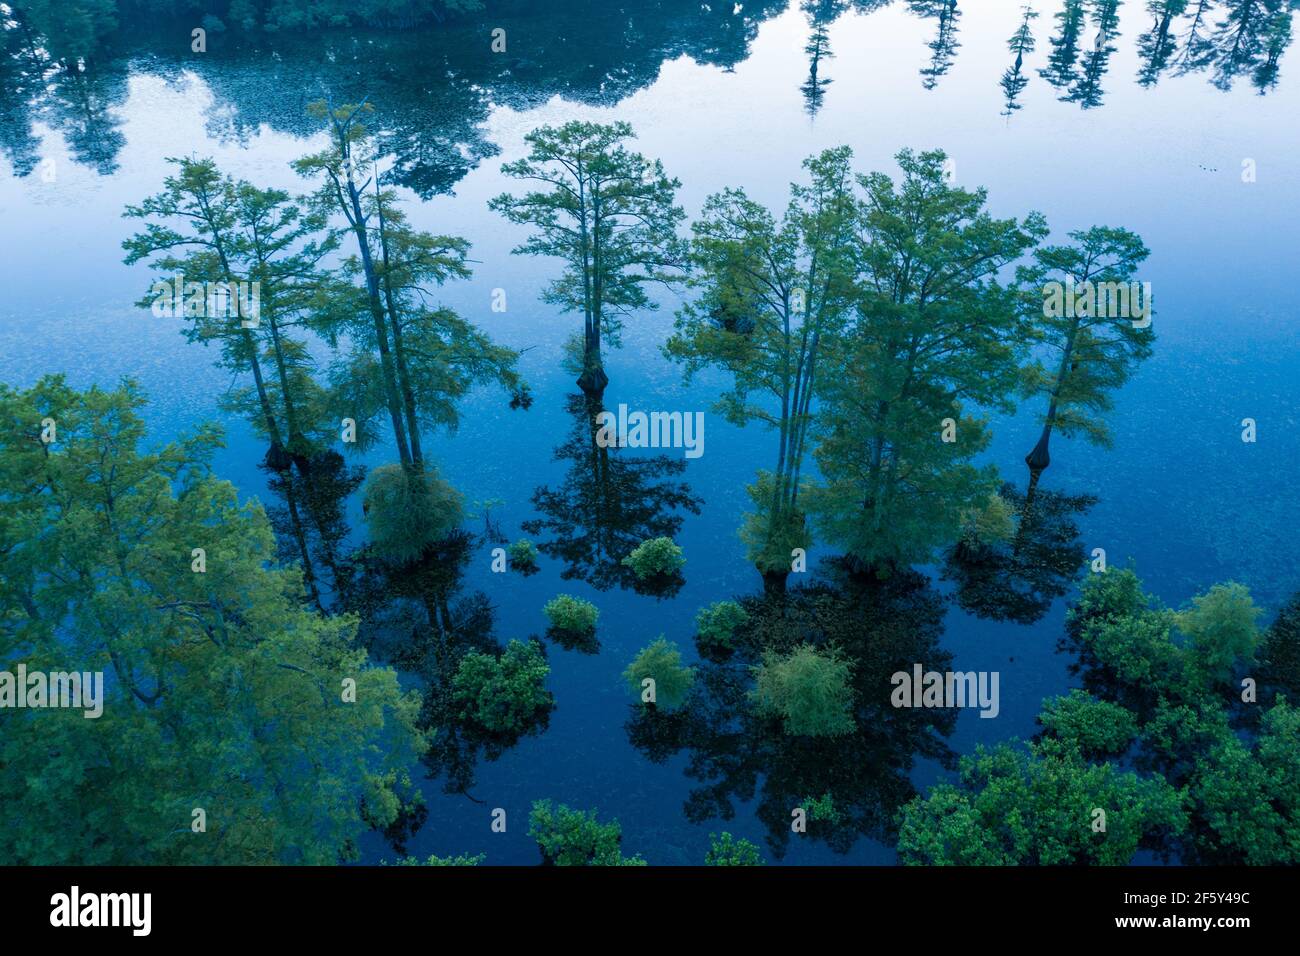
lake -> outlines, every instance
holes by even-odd
[[[244,422],[217,407],[232,383],[209,349],[183,341],[180,323],[135,305],[153,281],[148,269],[123,265],[124,207],[158,191],[170,156],[210,156],[235,177],[306,192],[288,163],[325,143],[305,107],[327,90],[339,103],[369,97],[413,226],[470,240],[474,277],[441,287],[439,299],[515,350],[535,396],[530,410],[509,410],[498,392],[475,391],[463,405],[459,430],[426,436],[426,451],[471,505],[470,531],[483,531],[485,513],[512,541],[538,513],[533,491],[585,479],[562,346],[580,323],[540,300],[556,263],[510,253],[527,233],[487,209],[488,199],[513,186],[500,167],[524,155],[529,130],[577,118],[631,123],[640,149],[682,182],[679,200],[694,219],[707,195],[734,184],[779,210],[804,157],[840,143],[852,147],[856,170],[893,172],[900,148],[945,149],[957,185],[987,188],[990,211],[1002,217],[1042,211],[1055,238],[1100,223],[1135,230],[1153,251],[1142,272],[1155,297],[1156,352],[1116,396],[1109,450],[1058,438],[1044,487],[1099,499],[1078,521],[1084,550],[1103,548],[1111,565],[1133,562],[1150,590],[1175,607],[1219,580],[1241,581],[1270,613],[1300,587],[1300,540],[1289,533],[1300,452],[1300,307],[1293,296],[1300,196],[1300,98],[1285,54],[1272,59],[1263,40],[1183,59],[1185,16],[1172,24],[1173,54],[1163,53],[1148,3],[1124,2],[1106,38],[1089,18],[1077,66],[1059,86],[1044,78],[1057,3],[1038,4],[1037,47],[1023,65],[1028,81],[1011,111],[999,80],[1014,60],[1006,45],[1021,20],[1019,3],[724,4],[716,8],[666,1],[644,5],[571,2],[432,28],[252,38],[210,31],[206,53],[192,53],[187,25],[144,24],[85,75],[37,78],[7,66],[0,163],[6,294],[0,309],[0,381],[24,386],[55,370],[80,387],[134,377],[148,393],[150,437],[164,441],[205,420],[220,420],[228,435],[214,468],[248,496],[275,503],[260,462],[265,449]],[[625,848],[656,864],[698,863],[721,828],[761,844],[769,830],[751,786],[734,785],[734,819],[689,821],[682,808],[696,787],[685,752],[652,763],[628,738],[632,701],[620,675],[637,650],[663,633],[693,659],[694,613],[708,603],[762,588],[736,533],[756,468],[771,466],[773,435],[707,414],[703,456],[662,449],[676,464],[637,483],[650,507],[679,517],[686,585],[668,599],[561,574],[571,565],[546,555],[535,576],[493,574],[487,545],[470,556],[460,589],[487,594],[499,640],[542,633],[542,604],[564,591],[600,606],[599,653],[549,648],[556,707],[546,731],[475,767],[472,800],[426,781],[429,819],[407,844],[414,856],[485,852],[496,865],[538,862],[524,823],[532,800],[550,798],[619,819]],[[1067,600],[1062,597],[1033,625],[979,618],[948,605],[941,642],[958,670],[1001,672],[1001,708],[995,720],[963,710],[947,742],[955,752],[1034,733],[1041,700],[1078,684],[1057,648]],[[627,322],[623,348],[608,352],[606,406],[708,412],[726,381],[713,372],[689,383],[661,352],[683,294],[673,290]],[[1038,429],[1029,406],[1013,417],[994,413],[987,460],[1019,484]],[[790,841],[785,864],[893,863],[893,849],[867,835],[840,854],[819,841]],[[923,755],[904,773],[920,788],[952,773]],[[662,482],[685,482],[699,512],[665,503]],[[360,499],[354,493],[344,507],[353,545],[361,541]],[[377,837],[364,848],[369,861],[393,856]],[[396,457],[383,446],[356,463],[374,466]],[[510,816],[506,834],[489,831],[495,807]],[[1217,3],[1208,32],[1240,5]],[[1257,422],[1257,442],[1240,440],[1245,418]],[[491,51],[494,28],[505,29],[506,52]],[[810,567],[831,553],[815,547]]]

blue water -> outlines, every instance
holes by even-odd
[[[819,69],[831,81],[814,116],[800,88],[807,77],[808,17],[775,4],[746,22],[753,38],[732,65],[675,52],[669,44],[645,83],[603,94],[597,82],[566,98],[566,84],[475,94],[466,172],[444,193],[403,191],[414,226],[472,240],[475,276],[442,289],[442,300],[524,355],[520,364],[537,397],[531,411],[509,411],[497,392],[476,393],[463,405],[461,430],[426,440],[426,451],[471,502],[501,499],[491,513],[512,540],[533,512],[533,488],[561,483],[568,465],[551,454],[573,427],[563,399],[575,389],[560,364],[562,342],[578,323],[538,300],[556,264],[509,254],[525,233],[486,210],[487,200],[507,186],[499,166],[524,154],[523,134],[541,124],[580,118],[631,122],[640,148],[682,181],[681,202],[692,216],[709,193],[733,184],[779,209],[805,155],[847,142],[861,171],[890,170],[900,147],[943,147],[954,160],[958,184],[986,187],[995,216],[1044,212],[1057,238],[1095,224],[1120,225],[1139,233],[1153,252],[1141,275],[1155,290],[1156,353],[1114,400],[1114,448],[1102,450],[1058,438],[1044,486],[1101,499],[1080,521],[1084,546],[1104,548],[1112,565],[1132,559],[1150,590],[1175,606],[1221,579],[1241,580],[1270,611],[1300,586],[1300,541],[1290,532],[1300,437],[1300,312],[1293,290],[1300,188],[1300,104],[1284,58],[1278,85],[1261,92],[1244,77],[1224,91],[1198,71],[1139,86],[1136,38],[1150,22],[1142,3],[1124,3],[1100,106],[1066,102],[1034,71],[1045,63],[1053,3],[1043,5],[1021,110],[1006,118],[997,79],[1010,62],[1005,43],[1019,22],[1018,3],[988,1],[964,6],[953,66],[930,91],[921,83],[935,24],[901,3],[845,12],[828,25],[832,58]],[[21,386],[60,370],[78,387],[134,376],[152,398],[147,417],[153,438],[165,440],[203,420],[220,419],[229,437],[214,467],[249,496],[266,497],[261,447],[243,422],[220,414],[216,402],[231,383],[208,349],[184,344],[178,324],[133,306],[152,281],[147,269],[122,265],[123,207],[159,189],[169,155],[212,155],[225,172],[265,185],[303,189],[287,163],[322,144],[296,116],[311,92],[309,64],[215,56],[201,65],[137,55],[122,60],[105,97],[106,117],[121,142],[108,163],[87,162],[57,101],[37,100],[30,112],[37,168],[17,176],[12,154],[0,160],[0,215],[5,235],[5,295],[0,302],[0,380]],[[430,820],[408,845],[412,855],[486,852],[490,864],[535,863],[538,851],[525,833],[528,805],[545,796],[619,819],[625,848],[655,864],[699,863],[719,822],[686,823],[684,755],[654,765],[629,744],[623,728],[631,702],[619,675],[637,650],[663,632],[694,659],[692,620],[699,606],[760,588],[735,531],[748,502],[743,487],[775,458],[774,436],[707,416],[705,454],[681,476],[704,502],[701,515],[686,514],[677,540],[687,553],[686,586],[667,601],[559,578],[564,565],[546,558],[535,577],[491,574],[486,549],[474,554],[464,591],[484,590],[496,608],[498,639],[542,633],[542,604],[559,591],[589,598],[601,608],[599,655],[550,648],[551,686],[558,704],[547,731],[477,769],[473,802],[426,783]],[[955,751],[1032,732],[1041,699],[1071,687],[1066,658],[1055,651],[1065,605],[1060,601],[1032,627],[978,620],[952,607],[943,640],[958,670],[1000,670],[1003,706],[995,721],[964,711],[948,741]],[[724,381],[708,373],[684,387],[679,370],[659,353],[680,298],[666,292],[659,310],[628,321],[624,349],[608,353],[606,407],[707,410]],[[995,420],[988,458],[1018,482],[1038,429],[1028,408]],[[785,863],[890,863],[893,850],[865,838],[842,856],[813,841],[793,842]],[[436,87],[442,47],[464,39],[434,32],[420,38],[421,82]],[[762,844],[765,830],[743,802],[725,828]],[[948,772],[922,760],[912,778],[921,787]],[[489,831],[494,807],[508,810],[507,833]],[[1241,421],[1258,422],[1258,443],[1241,442]],[[383,447],[365,457],[371,466],[397,457]],[[489,308],[497,288],[507,291],[507,312]],[[348,507],[355,540],[361,516],[355,499]],[[1256,182],[1242,182],[1245,160],[1254,160]],[[511,54],[530,56],[526,31]],[[392,854],[374,839],[369,859]]]

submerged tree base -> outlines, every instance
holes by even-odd
[[[601,365],[587,366],[575,382],[588,398],[600,400],[609,382],[609,378]]]

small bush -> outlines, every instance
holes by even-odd
[[[559,594],[545,605],[543,611],[553,629],[576,636],[587,636],[594,633],[600,611],[592,602],[566,594]]]
[[[709,866],[756,866],[764,864],[759,849],[754,843],[742,838],[737,840],[728,832],[724,831],[720,834],[711,834],[711,844],[705,859],[705,864]]]
[[[669,642],[661,635],[658,639],[640,651],[623,675],[632,694],[640,699],[643,689],[642,681],[647,678],[654,679],[655,705],[660,708],[671,709],[681,705],[694,682],[694,669],[682,664],[680,652],[676,644]]]
[[[834,736],[854,731],[855,727],[851,712],[852,690],[850,683],[851,666],[832,652],[820,653],[811,645],[803,644],[784,657],[771,651],[765,653],[762,664],[754,668],[756,685],[751,695],[760,713],[781,718],[787,735]]]
[[[553,695],[543,686],[550,670],[539,643],[512,640],[500,656],[477,652],[464,655],[451,682],[453,698],[460,708],[462,717],[491,733],[510,735],[526,734],[555,707]]]
[[[645,865],[645,861],[638,856],[626,858],[621,853],[621,827],[616,820],[603,824],[599,822],[594,811],[577,811],[563,804],[555,805],[549,800],[540,800],[533,804],[529,818],[529,836],[537,842],[545,864],[563,866],[608,866]]]
[[[749,614],[735,601],[720,601],[700,610],[697,614],[695,620],[697,631],[696,642],[701,651],[712,650],[731,650],[734,646],[735,630],[749,620]]]
[[[410,475],[398,464],[387,464],[374,469],[370,474],[363,494],[363,511],[373,552],[382,560],[394,565],[410,564],[420,558],[428,548],[454,530],[463,519],[463,498],[454,488],[431,471]]]
[[[686,563],[682,549],[668,537],[660,537],[643,541],[629,555],[622,559],[622,564],[631,568],[638,578],[642,580],[658,577],[671,577],[679,574]]]
[[[531,540],[522,538],[507,547],[507,558],[511,567],[522,572],[527,572],[536,570],[538,566],[539,554],[538,550]]]

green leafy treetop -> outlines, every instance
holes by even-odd
[[[782,719],[785,732],[791,735],[834,736],[852,732],[855,728],[852,712],[851,664],[833,651],[820,651],[809,644],[801,644],[785,655],[770,651],[765,652],[761,663],[754,668],[755,686],[751,695],[758,712]]]
[[[253,387],[234,391],[225,404],[248,415],[252,425],[272,443],[267,462],[278,468],[286,467],[289,453],[304,457],[324,443],[323,414],[326,392],[312,379],[313,363],[304,341],[292,335],[302,329],[318,329],[319,304],[339,293],[339,285],[320,265],[338,247],[337,239],[326,230],[326,217],[281,190],[259,188],[222,174],[212,159],[172,159],[176,171],[165,178],[163,190],[136,206],[128,206],[124,215],[144,223],[143,230],[123,242],[128,265],[146,259],[159,274],[160,283],[139,304],[148,307],[164,301],[169,312],[187,323],[185,334],[189,341],[221,345],[221,365],[235,372],[252,374]],[[175,287],[158,295],[177,277],[183,277],[180,301]],[[222,298],[212,293],[219,288],[226,290]]]
[[[705,859],[705,866],[757,866],[765,864],[758,846],[743,838],[735,839],[729,831],[724,831],[720,834],[711,834],[710,846]]]
[[[1128,750],[1138,734],[1138,727],[1134,714],[1118,704],[1098,699],[1079,689],[1074,689],[1067,695],[1045,700],[1038,721],[1043,728],[1042,737],[1073,748],[1085,757],[1094,758],[1123,754]]]
[[[592,602],[566,594],[559,594],[544,606],[543,611],[553,629],[577,636],[589,636],[595,632],[600,610]]]
[[[476,652],[467,654],[462,658],[452,681],[453,700],[460,706],[462,717],[476,724],[486,732],[510,737],[529,732],[545,721],[555,706],[553,694],[544,687],[550,669],[541,647],[536,641],[511,640],[505,650],[498,655]]]
[[[1121,228],[1094,227],[1068,234],[1075,245],[1042,247],[1035,252],[1035,263],[1018,271],[1017,281],[1025,290],[1025,307],[1033,316],[1031,327],[1039,344],[1051,354],[1046,364],[1038,360],[1025,369],[1024,389],[1027,394],[1044,396],[1046,402],[1040,439],[1026,459],[1031,474],[1030,503],[1040,474],[1050,464],[1049,443],[1054,429],[1068,436],[1081,435],[1094,444],[1106,446],[1112,441],[1103,416],[1112,406],[1110,395],[1127,381],[1138,363],[1151,355],[1154,335],[1150,320],[1150,300],[1143,301],[1146,315],[1135,315],[1130,283],[1150,252],[1138,235]],[[1078,297],[1088,306],[1064,308],[1070,296]]]
[[[430,308],[426,303],[434,287],[469,276],[468,242],[460,237],[435,235],[414,230],[397,204],[397,193],[383,185],[380,150],[363,121],[373,109],[370,103],[334,105],[325,101],[309,103],[308,112],[323,123],[329,140],[323,149],[293,162],[296,172],[321,184],[311,200],[314,212],[328,222],[338,222],[338,231],[354,254],[344,261],[344,275],[361,280],[359,285],[347,284],[346,293],[334,296],[325,312],[326,333],[332,344],[344,334],[352,341],[353,351],[330,370],[338,413],[357,422],[357,451],[376,441],[375,421],[387,417],[390,422],[401,466],[414,474],[424,469],[422,429],[458,425],[457,403],[476,384],[494,382],[511,394],[511,408],[527,407],[532,399],[515,370],[517,352],[491,343],[487,336],[448,308]]]
[[[670,577],[678,575],[686,563],[681,547],[676,545],[670,537],[659,537],[641,542],[634,550],[620,562],[624,565],[630,567],[639,579],[644,580],[659,577]]]
[[[681,705],[686,699],[695,679],[694,669],[681,663],[681,655],[678,646],[661,636],[641,650],[625,670],[623,676],[631,693],[643,700],[646,688],[643,682],[647,679],[654,680],[654,699],[647,702],[661,709],[672,709]]]
[[[608,379],[603,367],[602,346],[618,346],[624,316],[657,307],[645,290],[650,283],[675,281],[685,260],[683,244],[675,232],[686,215],[674,201],[679,182],[666,176],[660,162],[630,151],[624,143],[635,135],[628,123],[599,124],[574,120],[559,127],[542,126],[524,137],[531,151],[525,158],[502,166],[503,175],[540,184],[542,188],[517,196],[506,192],[490,200],[489,207],[513,223],[534,227],[532,234],[514,253],[555,257],[564,263],[563,273],[545,290],[544,301],[583,315],[583,370],[577,382],[586,394],[602,394]]]
[[[901,816],[899,852],[906,862],[922,863],[997,864],[1128,863],[1139,847],[1198,864],[1233,865],[1293,864],[1300,860],[1300,716],[1283,696],[1254,698],[1234,679],[1250,671],[1257,644],[1257,610],[1243,586],[1218,584],[1178,613],[1159,606],[1131,569],[1113,569],[1085,580],[1078,602],[1068,611],[1066,647],[1077,651],[1084,688],[1045,702],[1038,739],[1026,748],[1008,743],[964,759],[958,783],[939,785],[907,806]],[[1121,769],[1117,760],[1149,776]]]
[[[458,527],[463,517],[463,496],[430,469],[419,473],[411,473],[394,463],[377,467],[371,471],[364,490],[363,509],[373,551],[383,560],[395,566],[413,563],[431,546]]]
[[[750,557],[771,587],[781,588],[790,569],[791,549],[810,545],[800,500],[801,469],[806,453],[813,397],[826,373],[819,373],[827,342],[837,334],[851,302],[854,272],[853,241],[857,217],[852,191],[851,150],[842,146],[804,160],[808,182],[791,185],[789,205],[781,219],[735,187],[709,196],[691,232],[692,285],[701,293],[681,310],[664,353],[683,364],[687,379],[710,365],[729,373],[732,385],[716,405],[729,421],[739,425],[757,422],[777,432],[773,469],[761,471],[749,491],[756,510],[746,517],[741,533]]]
[[[1032,212],[1021,221],[995,218],[988,212],[986,191],[954,187],[945,173],[945,153],[902,151],[897,156],[901,180],[879,172],[857,178],[862,191],[858,253],[861,265],[852,311],[843,333],[826,343],[835,373],[822,379],[823,400],[816,421],[816,459],[825,481],[807,498],[820,532],[858,562],[872,568],[928,562],[937,549],[957,539],[967,514],[984,507],[999,485],[994,468],[974,463],[991,439],[986,420],[975,413],[978,408],[1011,411],[1027,337],[1015,290],[1000,284],[999,275],[1041,239],[1047,228],[1042,216]]]
[[[529,834],[537,843],[542,854],[544,865],[573,866],[642,866],[647,864],[640,856],[624,857],[621,851],[621,828],[618,822],[600,823],[594,811],[579,811],[562,804],[555,805],[549,800],[539,800],[533,804],[529,819]]]
[[[958,784],[940,784],[904,807],[900,822],[898,852],[903,863],[935,865],[1125,865],[1141,847],[1159,847],[1187,829],[1181,794],[1161,778],[1143,778],[1109,764],[1090,764],[1068,747],[1049,752],[1037,745],[1000,744],[990,750],[980,745],[973,756],[962,757]],[[1105,811],[1104,831],[1097,831],[1095,810]]]
[[[528,538],[521,538],[507,547],[507,554],[510,566],[526,575],[538,569],[539,551],[534,543]]]
[[[349,616],[322,616],[306,609],[301,571],[276,565],[274,537],[259,504],[239,504],[235,488],[208,471],[219,436],[212,428],[144,452],[143,398],[133,383],[76,393],[58,377],[46,377],[26,391],[0,386],[0,657],[23,660],[31,670],[105,672],[101,717],[66,708],[6,710],[0,752],[0,859],[27,864],[334,864],[354,857],[362,833],[392,824],[416,793],[409,774],[428,744],[416,728],[420,696],[402,693],[393,670],[368,665],[366,653],[352,644],[357,621]],[[41,441],[42,420],[56,423],[55,441]],[[206,832],[196,831],[198,809],[204,810]]]
[[[1079,602],[1067,612],[1067,638],[1079,651],[1093,690],[1101,689],[1140,714],[1147,715],[1158,696],[1193,702],[1207,695],[1221,697],[1240,673],[1252,663],[1261,635],[1256,623],[1260,612],[1243,586],[1233,583],[1219,584],[1194,599],[1186,609],[1175,612],[1162,607],[1144,592],[1134,570],[1113,568],[1104,574],[1089,576],[1082,585]]]
[[[726,651],[732,649],[736,630],[748,622],[749,616],[742,606],[733,601],[720,601],[701,609],[696,616],[696,642],[701,651]]]

